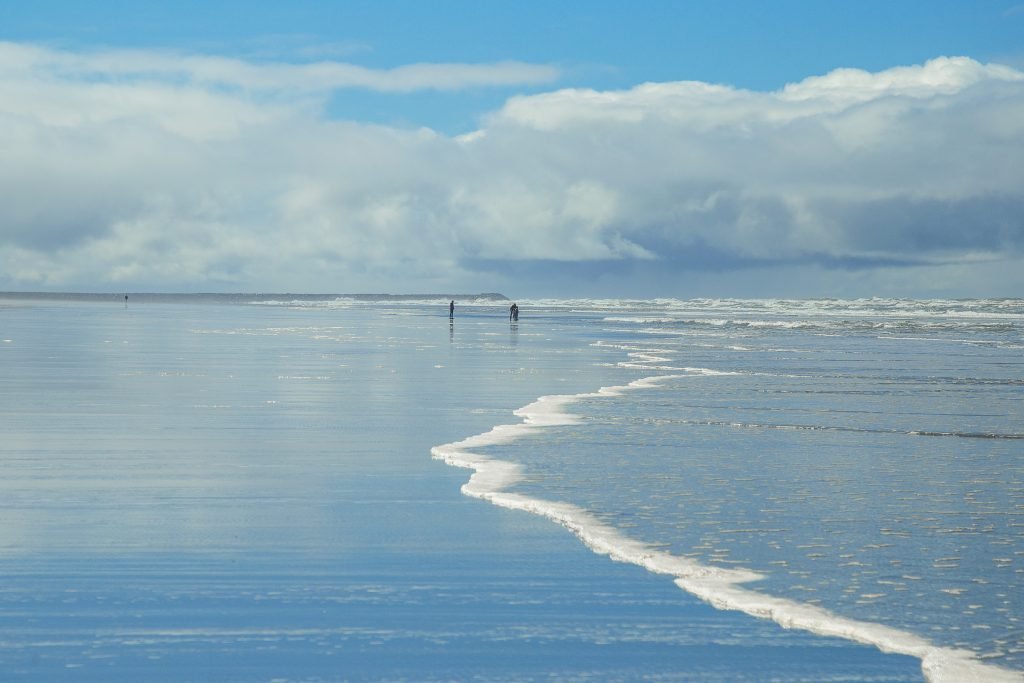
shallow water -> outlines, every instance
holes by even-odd
[[[618,374],[619,349],[591,345],[605,338],[593,315],[562,312],[510,328],[499,306],[460,307],[454,326],[426,304],[361,305],[325,300],[256,306],[227,301],[124,302],[113,299],[0,301],[0,576],[0,669],[5,680],[57,681],[486,680],[920,680],[917,662],[706,607],[661,577],[593,554],[561,529],[538,517],[502,510],[458,494],[466,473],[430,459],[430,447],[487,429],[541,394],[585,391]]]
[[[510,490],[541,500],[569,502],[590,513],[602,523],[664,551],[710,566],[751,570],[763,576],[748,589],[822,607],[842,617],[893,627],[949,648],[969,648],[980,660],[1024,671],[1024,594],[1024,428],[1024,304],[1018,301],[952,302],[888,301],[759,302],[703,301],[699,302],[593,302],[591,309],[601,314],[602,345],[621,351],[623,371],[664,378],[644,389],[605,396],[586,393],[563,408],[580,419],[532,432],[511,444],[487,447],[482,453],[523,465],[523,480]]]

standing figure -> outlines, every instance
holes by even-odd
[[[451,321],[454,317],[454,309],[455,307],[454,300],[451,300],[449,306],[449,318]]]

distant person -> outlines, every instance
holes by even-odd
[[[454,311],[455,307],[454,300],[451,300],[449,306],[449,316],[450,320],[454,318]]]
[[[519,311],[518,305],[515,303],[513,303],[510,308],[510,321],[518,321]]]

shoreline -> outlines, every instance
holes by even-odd
[[[967,680],[1024,681],[1024,673],[983,663],[972,651],[937,646],[921,636],[877,623],[846,618],[815,606],[765,594],[743,587],[747,583],[756,581],[762,577],[754,571],[714,568],[655,548],[641,541],[632,539],[573,504],[545,500],[506,491],[522,478],[522,468],[517,464],[481,455],[470,449],[511,443],[532,430],[580,423],[582,419],[564,410],[566,406],[585,398],[621,396],[626,391],[654,388],[662,381],[688,375],[656,375],[635,380],[625,385],[602,387],[595,392],[543,396],[513,412],[523,420],[519,423],[498,425],[488,431],[430,449],[433,457],[451,466],[474,470],[461,490],[465,495],[487,501],[500,507],[529,512],[546,518],[567,528],[595,553],[614,560],[638,565],[653,573],[672,576],[677,587],[718,609],[741,612],[757,618],[771,620],[783,627],[803,630],[817,635],[835,637],[876,647],[880,652],[906,655],[920,659],[923,676],[931,683],[947,683]]]

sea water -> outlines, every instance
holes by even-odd
[[[618,351],[622,380],[600,391],[545,397],[520,411],[522,421],[435,450],[436,456],[478,471],[465,490],[505,506],[531,510],[567,525],[596,551],[678,577],[679,584],[715,604],[770,618],[784,625],[837,634],[923,658],[926,675],[937,680],[1020,678],[1024,667],[1024,319],[1022,300],[920,301],[905,300],[803,301],[537,302],[546,315],[589,313],[595,344]]]
[[[0,304],[0,462],[0,670],[10,680],[915,680],[920,663],[851,644],[852,639],[933,662],[929,674],[985,659],[1002,668],[968,669],[984,675],[1020,669],[1018,553],[1021,302],[522,301],[518,325],[507,321],[507,301],[460,302],[450,323],[445,301],[368,301],[332,297],[92,297],[6,297]],[[594,553],[544,517],[556,519],[616,563]],[[481,503],[474,496],[540,514],[524,515]],[[430,459],[475,467],[475,475]]]

